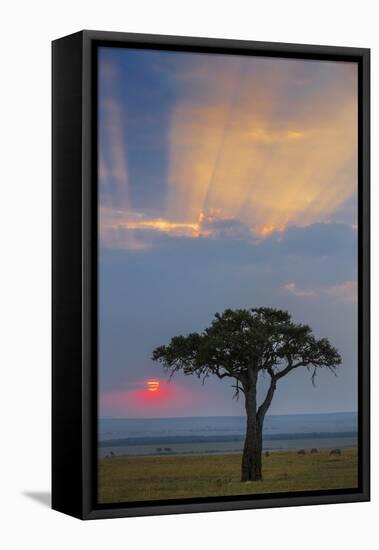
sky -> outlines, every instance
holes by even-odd
[[[173,336],[202,330],[210,324],[215,313],[225,309],[267,306],[289,310],[295,321],[309,324],[317,337],[327,337],[340,352],[343,360],[336,377],[329,371],[319,371],[314,388],[307,369],[299,369],[280,380],[269,414],[278,414],[353,411],[357,410],[357,66],[353,63],[129,49],[106,47],[99,48],[98,118],[99,260],[99,411],[101,417],[154,417],[244,415],[244,401],[234,399],[230,381],[208,379],[204,385],[196,377],[176,375],[169,381],[161,366],[150,359],[154,348],[168,343]],[[262,377],[259,384],[259,399],[263,397],[268,381]]]

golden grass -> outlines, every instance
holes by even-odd
[[[241,454],[144,457],[132,457],[105,459],[99,460],[98,477],[99,503],[108,503],[215,496],[239,495],[297,491],[350,488],[357,488],[357,449],[342,449],[342,456],[330,456],[327,450],[314,454],[299,455],[295,452],[277,452],[263,458],[263,481],[243,483],[239,481]]]

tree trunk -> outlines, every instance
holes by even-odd
[[[256,376],[252,384],[245,391],[245,406],[247,418],[246,427],[246,434],[243,452],[241,474],[241,481],[255,481],[262,480],[262,431],[263,423],[259,420],[257,415],[256,386]]]

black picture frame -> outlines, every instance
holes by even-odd
[[[136,34],[85,30],[52,42],[52,93],[53,97],[52,148],[53,209],[52,367],[52,508],[81,519],[89,519],[290,506],[366,501],[370,499],[370,165],[370,50],[361,48],[273,43],[233,40]],[[96,50],[99,45],[167,50],[264,56],[357,62],[359,86],[358,126],[359,132],[358,159],[359,214],[358,219],[359,241],[358,252],[359,378],[358,382],[359,402],[359,488],[352,490],[322,491],[265,495],[150,502],[115,505],[96,505],[97,449],[97,161],[96,82]]]

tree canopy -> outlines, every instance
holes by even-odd
[[[156,348],[153,353],[153,359],[160,362],[172,374],[180,370],[186,375],[195,375],[203,379],[213,374],[221,379],[228,377],[234,378],[239,381],[243,388],[249,385],[251,374],[264,370],[268,372],[272,379],[278,380],[293,370],[302,367],[312,368],[312,381],[319,367],[334,370],[341,362],[341,356],[326,338],[317,339],[308,325],[294,323],[289,312],[270,308],[254,308],[252,309],[225,310],[222,314],[216,313],[211,325],[201,333],[192,333],[186,336],[174,336],[169,345]]]

